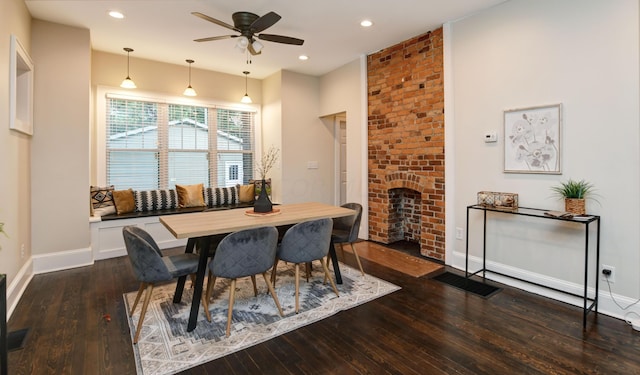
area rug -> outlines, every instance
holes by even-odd
[[[444,269],[443,265],[405,253],[404,252],[392,249],[385,245],[370,241],[359,241],[354,244],[360,258],[400,272],[415,277],[420,277],[440,272]],[[345,244],[343,247],[344,252],[352,254],[351,246]],[[366,267],[363,266],[364,269],[366,273]],[[337,249],[341,248],[337,245]]]
[[[281,263],[278,268],[276,287],[276,292],[285,316],[280,316],[261,276],[257,276],[258,297],[254,297],[253,289],[250,278],[238,279],[236,286],[236,293],[230,338],[225,337],[230,281],[218,278],[209,308],[213,322],[208,322],[201,306],[196,329],[191,332],[186,331],[193,289],[187,283],[181,303],[173,305],[172,300],[175,290],[175,282],[155,287],[145,318],[138,343],[133,346],[138,374],[151,375],[173,374],[241,350],[375,299],[400,289],[400,287],[370,275],[361,276],[361,272],[341,263],[340,268],[344,284],[337,285],[341,297],[336,297],[329,283],[323,284],[324,273],[316,261],[309,282],[302,276],[300,284],[300,314],[295,314],[294,266]],[[141,306],[128,320],[132,339],[139,317]],[[134,300],[136,291],[122,295],[128,312]]]

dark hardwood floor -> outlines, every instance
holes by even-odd
[[[508,287],[487,300],[427,278],[413,278],[363,260],[366,272],[401,286],[401,290],[266,342],[187,371],[184,374],[640,374],[640,335],[622,321],[601,315],[590,315],[587,330],[583,332],[581,310],[572,306]],[[9,374],[135,374],[135,366],[122,298],[122,293],[138,290],[128,260],[123,257],[96,262],[93,266],[35,276],[9,321],[9,331],[30,327],[24,348],[9,353]],[[355,264],[349,253],[344,253],[346,263]]]

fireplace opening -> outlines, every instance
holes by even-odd
[[[388,190],[389,200],[389,217],[388,222],[389,226],[388,235],[388,242],[391,247],[411,254],[420,255],[421,221],[421,209],[422,201],[420,192],[406,188],[394,188]]]

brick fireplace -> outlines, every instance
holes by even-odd
[[[440,28],[368,56],[368,131],[369,235],[372,240],[388,244],[398,241],[417,242],[422,255],[444,261],[445,249],[444,202],[444,117],[442,28]]]

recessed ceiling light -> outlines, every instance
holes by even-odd
[[[364,20],[360,22],[360,25],[363,27],[369,27],[373,25],[373,22],[369,20]]]
[[[123,19],[124,17],[124,16],[121,12],[117,11],[110,11],[109,14],[112,17],[118,19]]]
[[[299,60],[303,60],[304,61],[309,59],[310,58],[306,55],[301,55],[297,58],[299,58]]]

